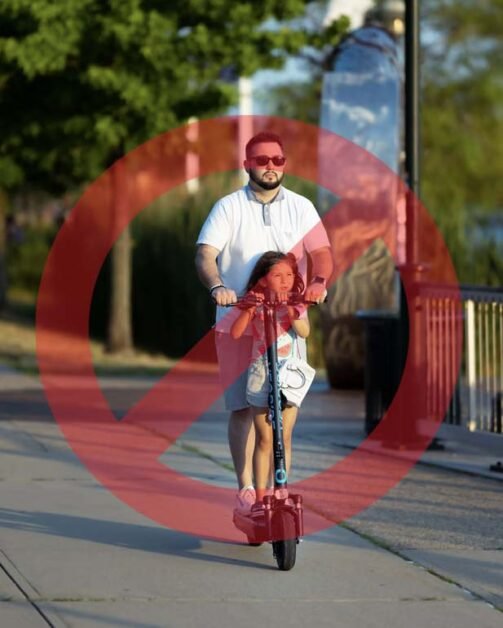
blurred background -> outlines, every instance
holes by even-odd
[[[35,370],[33,328],[38,285],[51,244],[85,187],[126,152],[160,133],[192,121],[219,115],[251,114],[278,115],[321,125],[328,75],[333,74],[354,31],[366,25],[383,29],[391,39],[397,74],[398,109],[403,106],[403,71],[404,3],[399,0],[335,0],[329,1],[273,0],[236,3],[232,0],[1,0],[0,17],[0,358]],[[447,242],[461,283],[500,288],[503,276],[502,104],[503,100],[501,22],[503,0],[424,0],[420,6],[420,139],[421,197]],[[205,217],[217,199],[242,185],[242,171],[197,178],[197,166],[188,161],[187,168],[195,168],[191,181],[156,200],[135,219],[106,260],[96,285],[90,322],[91,334],[99,356],[119,356],[117,364],[142,355],[145,368],[163,368],[194,345],[213,324],[213,305],[197,279],[194,266],[195,240]],[[333,386],[355,388],[363,386],[363,362],[360,339],[352,365],[330,379]],[[318,313],[314,313],[309,360],[320,369],[326,365]],[[287,186],[321,204],[320,190],[305,181],[288,176]],[[361,286],[359,307],[393,306],[368,300],[369,284]],[[387,254],[376,245],[361,263],[377,268],[377,260]],[[402,176],[403,140],[399,125],[395,168]],[[393,275],[383,265],[379,277],[393,291]]]

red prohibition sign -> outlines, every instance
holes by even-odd
[[[50,408],[70,446],[99,482],[129,506],[160,524],[197,536],[241,542],[242,534],[231,524],[234,490],[218,487],[187,477],[158,460],[171,446],[223,393],[216,368],[203,371],[197,366],[215,358],[213,333],[206,334],[119,422],[112,412],[95,376],[89,341],[89,316],[95,282],[106,256],[125,227],[151,202],[185,181],[186,139],[191,130],[189,124],[157,137],[121,158],[86,190],[59,233],[50,252],[40,286],[37,308],[37,354],[41,377]],[[413,348],[424,340],[425,331],[415,315],[421,303],[411,273],[401,272],[409,313],[409,349],[399,389],[381,423],[359,447],[332,466],[292,486],[303,495],[306,506],[304,521],[306,535],[324,529],[359,513],[397,484],[417,461],[441,423],[451,397],[455,378],[445,378],[436,366],[417,362]],[[348,268],[379,237],[396,260],[396,196],[410,193],[394,173],[371,154],[352,143],[318,127],[283,118],[251,116],[245,120],[253,133],[268,129],[282,136],[288,158],[287,174],[318,184],[341,200],[322,219],[333,245],[336,276]],[[451,372],[458,373],[461,351],[460,299],[456,276],[447,248],[431,217],[418,201],[414,201],[418,257],[426,268],[421,281],[447,289],[453,314],[449,319],[450,328],[437,336],[450,344]],[[238,150],[238,128],[244,119],[228,117],[197,122],[199,176],[240,169],[243,157]],[[412,440],[420,425],[422,437],[421,446],[402,457],[385,455],[383,442]],[[429,380],[438,379],[435,408],[426,414],[424,401]]]

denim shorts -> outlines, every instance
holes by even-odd
[[[257,358],[250,366],[248,373],[247,392],[247,400],[249,404],[256,407],[267,408],[268,404],[269,388],[269,375],[265,354]]]

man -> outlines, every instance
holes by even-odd
[[[249,176],[248,185],[218,201],[213,207],[202,228],[197,241],[196,267],[201,281],[208,289],[217,306],[216,343],[221,375],[225,390],[226,408],[231,411],[228,428],[228,438],[239,487],[236,506],[243,511],[248,511],[255,502],[252,472],[252,462],[255,439],[252,414],[246,398],[247,369],[251,354],[252,337],[251,332],[236,340],[230,337],[230,328],[236,313],[222,307],[236,302],[238,295],[242,296],[252,270],[258,258],[269,249],[295,253],[306,286],[305,299],[321,303],[326,295],[326,284],[332,272],[332,258],[327,236],[315,208],[309,200],[287,189],[282,186],[286,161],[281,138],[274,133],[262,132],[252,138],[246,146],[246,158],[243,165]],[[310,279],[306,281],[308,255],[311,261]]]

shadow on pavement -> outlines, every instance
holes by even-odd
[[[152,526],[148,526],[56,513],[33,511],[33,512],[0,508],[0,526],[17,530],[81,540],[130,549],[182,557],[209,562],[267,569],[274,569],[274,567],[263,563],[235,558],[208,552],[208,544],[204,548],[200,539],[179,532]],[[235,546],[235,543],[219,543],[219,547]]]

